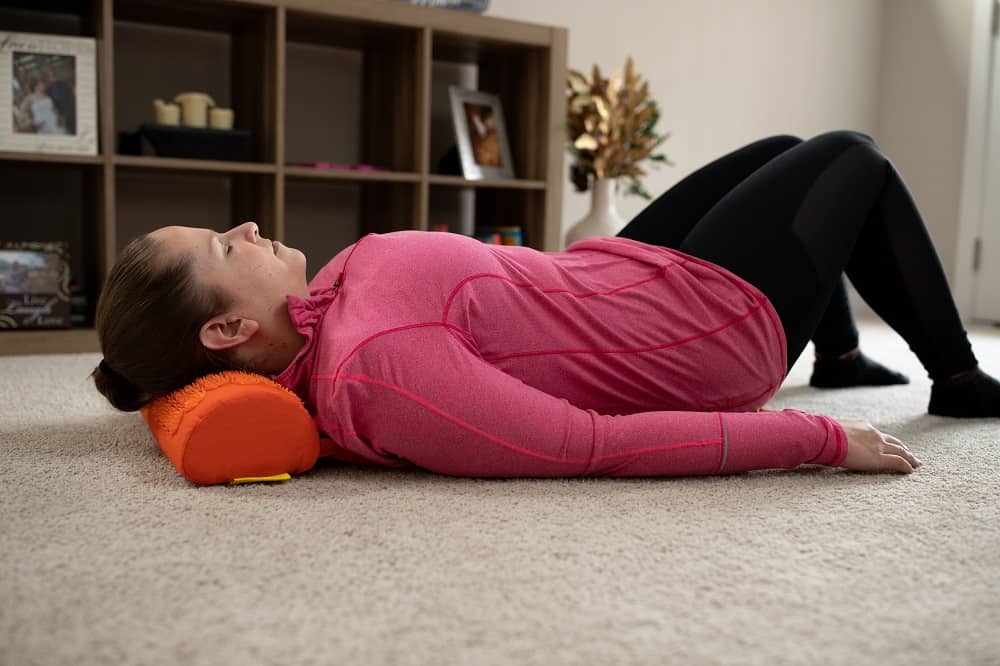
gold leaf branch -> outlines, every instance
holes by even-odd
[[[629,55],[624,66],[624,76],[616,71],[609,79],[602,78],[598,64],[593,64],[590,81],[579,71],[570,69],[567,76],[567,135],[569,149],[574,158],[571,168],[571,178],[578,191],[586,191],[589,187],[590,176],[601,178],[629,177],[631,182],[627,193],[640,195],[647,199],[652,198],[642,187],[639,177],[647,175],[638,165],[647,159],[659,164],[673,165],[664,154],[653,153],[670,135],[659,135],[655,128],[660,115],[657,104],[649,95],[649,87],[635,71],[633,59]]]

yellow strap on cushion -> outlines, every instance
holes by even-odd
[[[290,480],[291,476],[287,473],[277,474],[278,475],[259,477],[245,477],[233,479],[230,483],[231,485],[260,482],[277,482]]]

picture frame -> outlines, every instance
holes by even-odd
[[[96,40],[91,38],[31,33],[0,32],[0,150],[77,155],[97,155]]]
[[[501,101],[497,95],[453,86],[449,86],[452,118],[460,160],[464,177],[473,180],[488,178],[515,178]]]
[[[16,242],[0,242],[0,329],[41,329],[68,328],[72,325],[70,283],[69,244],[63,241],[36,242],[32,241]]]

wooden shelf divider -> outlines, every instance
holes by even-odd
[[[85,165],[100,165],[104,163],[106,158],[102,155],[68,155],[11,151],[0,151],[0,162],[5,161],[15,161],[40,162],[60,164]]]
[[[330,180],[353,182],[399,182],[420,183],[422,174],[404,172],[382,171],[341,170],[333,169],[320,169],[302,166],[285,165],[283,172],[287,178]]]
[[[435,174],[430,174],[427,181],[432,185],[479,188],[546,190],[547,182],[543,180],[513,179],[496,178],[470,179],[459,176]]]
[[[276,164],[268,162],[245,162],[216,160],[123,155],[116,155],[113,160],[114,166],[125,168],[159,170],[178,170],[192,172],[206,171],[217,172],[244,173],[258,173],[263,174],[274,173],[276,169]]]
[[[8,330],[0,331],[0,356],[31,354],[72,353],[96,352],[100,350],[96,331],[92,328],[75,328],[63,330]]]
[[[272,137],[273,145],[273,157],[275,162],[273,226],[272,233],[274,239],[284,242],[287,237],[285,218],[285,188],[286,168],[285,147],[286,93],[287,9],[283,6],[277,6],[274,23],[275,32],[273,36],[275,45],[272,55],[274,90],[272,104],[273,119],[275,130]]]

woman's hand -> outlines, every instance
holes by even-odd
[[[838,420],[847,435],[848,452],[841,466],[858,471],[880,472],[891,471],[910,473],[916,468],[924,464],[912,454],[901,441],[894,436],[882,433],[865,420]]]

